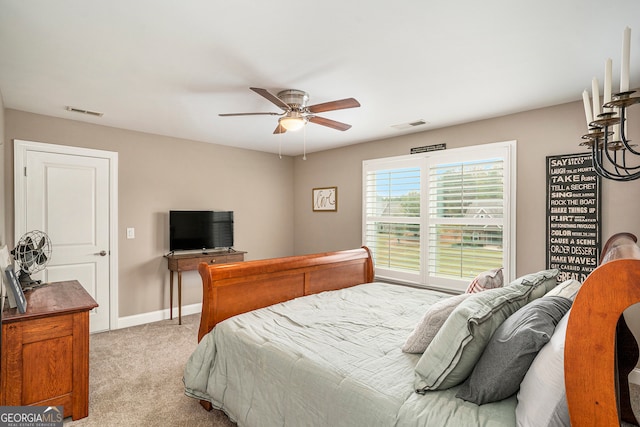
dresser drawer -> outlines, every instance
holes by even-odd
[[[240,253],[236,254],[230,254],[226,256],[226,261],[227,263],[238,262],[243,262],[244,260],[244,255],[243,253]]]
[[[215,255],[217,256],[212,256],[207,258],[203,258],[200,262],[207,262],[207,264],[211,265],[220,264],[228,262],[228,256],[226,255]]]
[[[200,255],[170,260],[170,270],[175,271],[186,271],[197,270],[199,264],[204,262],[210,265],[221,264],[228,262],[230,257],[234,257],[234,261],[243,261],[243,255],[241,254],[236,255],[218,254]]]
[[[73,333],[73,317],[68,315],[59,315],[41,319],[37,321],[30,321],[22,323],[22,340],[23,344],[63,337],[66,336],[71,336]]]

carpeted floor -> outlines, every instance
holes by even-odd
[[[90,340],[90,404],[88,417],[74,422],[69,418],[65,419],[65,426],[81,427],[142,426],[197,426],[236,427],[221,411],[206,412],[196,400],[185,396],[182,382],[183,370],[186,361],[197,345],[197,332],[199,324],[199,315],[183,316],[183,325],[178,325],[177,319],[158,322],[114,331],[91,335]],[[640,414],[640,385],[631,384],[632,405],[635,413]]]
[[[182,380],[184,364],[197,345],[197,332],[199,324],[199,315],[184,316],[180,326],[176,319],[91,335],[90,340],[90,387],[89,417],[72,422],[70,418],[65,419],[65,426],[91,427],[118,426],[199,426],[234,427],[233,423],[220,410],[208,412],[202,408],[197,400],[185,396]]]

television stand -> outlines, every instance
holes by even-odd
[[[182,287],[182,272],[197,270],[200,263],[204,262],[210,265],[238,262],[244,262],[244,255],[248,252],[229,249],[222,250],[213,250],[205,252],[195,253],[184,253],[180,254],[172,253],[164,256],[168,259],[168,268],[170,272],[170,319],[173,319],[173,296],[174,272],[178,273],[178,314],[179,324],[181,325]]]

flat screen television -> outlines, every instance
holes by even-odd
[[[170,240],[170,251],[191,250],[202,250],[220,248],[231,248],[234,244],[234,220],[233,211],[204,211],[182,210],[172,210],[169,214]]]

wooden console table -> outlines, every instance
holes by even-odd
[[[26,292],[27,310],[21,314],[16,308],[10,309],[7,304],[2,315],[2,368],[0,376],[0,406],[64,406],[64,417],[72,416],[73,420],[87,417],[89,409],[89,311],[98,305],[95,301],[77,281],[66,281],[47,284],[39,288]]]
[[[170,254],[165,256],[168,260],[168,268],[170,271],[170,318],[173,319],[173,296],[174,272],[178,273],[178,304],[179,324],[181,324],[182,288],[182,271],[188,271],[197,270],[200,263],[205,262],[210,265],[237,262],[243,262],[245,251],[226,250],[222,251],[213,251],[182,254]]]

